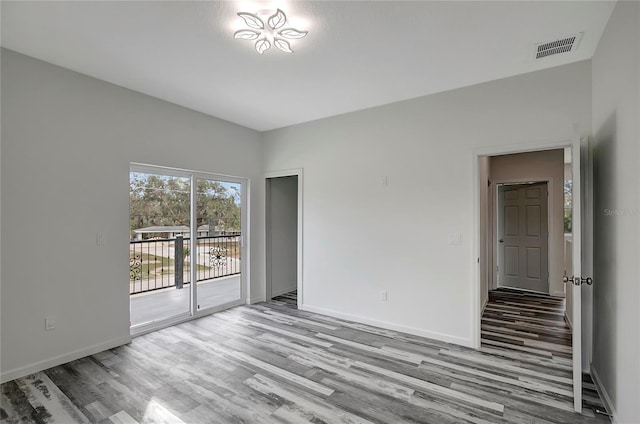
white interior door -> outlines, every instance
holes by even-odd
[[[572,300],[572,344],[574,408],[576,412],[582,412],[582,326],[581,283],[582,269],[581,256],[582,250],[581,227],[581,184],[580,141],[579,136],[574,135],[572,150],[572,242],[573,249],[572,254],[573,276],[567,283],[566,291],[571,290]]]
[[[516,288],[545,293],[549,293],[548,280],[548,197],[547,182],[538,183],[505,185],[498,185],[498,286]]]

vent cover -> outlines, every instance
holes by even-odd
[[[545,58],[553,55],[575,51],[577,48],[583,33],[577,33],[561,39],[535,44],[534,57],[536,60]]]

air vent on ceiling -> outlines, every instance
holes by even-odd
[[[576,50],[582,36],[582,33],[578,33],[561,39],[535,44],[534,55],[535,59],[542,59],[553,55],[571,52]]]

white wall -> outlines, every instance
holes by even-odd
[[[491,206],[495,217],[497,213],[496,208],[496,182],[522,181],[524,179],[535,181],[551,180],[548,190],[549,196],[549,241],[548,245],[549,263],[549,294],[556,296],[564,296],[565,292],[562,280],[564,268],[563,193],[564,169],[564,149],[551,150],[514,154],[490,157],[491,193]],[[498,255],[497,250],[496,233],[492,232],[489,236],[494,260],[491,268],[491,279],[496,280],[495,271],[497,263],[496,259]]]
[[[269,262],[267,269],[271,283],[271,297],[296,290],[297,286],[297,244],[298,237],[297,233],[298,195],[298,176],[292,176],[269,178],[269,187],[267,193],[268,198],[266,204],[268,218],[267,223],[267,258]]]
[[[264,192],[261,135],[257,132],[85,76],[6,50],[2,50],[2,151],[1,155],[2,227],[2,298],[1,311],[2,357],[2,381],[36,369],[47,367],[122,343],[129,336],[129,309],[127,264],[128,226],[128,164],[133,161],[253,178],[251,189],[251,297],[264,298],[264,256],[262,236],[264,232]],[[44,318],[49,315],[56,317],[57,330],[44,332]],[[105,246],[96,246],[96,232],[105,233]]]
[[[594,218],[594,299],[593,368],[614,413],[617,423],[640,423],[640,313],[640,287],[638,283],[640,272],[640,170],[639,128],[640,110],[640,4],[636,2],[618,2],[593,57],[593,166]]]
[[[473,173],[474,150],[489,146],[519,145],[540,141],[571,142],[573,121],[579,123],[582,134],[588,134],[591,128],[591,69],[589,61],[569,65],[294,126],[265,133],[266,171],[304,167],[304,308],[472,346],[475,330],[471,324],[479,313],[473,280],[478,266],[475,248],[471,244],[475,213],[473,196],[476,177]],[[449,244],[449,235],[462,234],[462,244]],[[388,290],[388,302],[378,301],[380,290]]]

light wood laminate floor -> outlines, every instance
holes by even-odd
[[[550,354],[496,345],[495,329],[489,327],[484,335],[490,341],[477,350],[297,310],[290,296],[267,303],[240,307],[135,338],[130,344],[3,384],[0,422],[79,423],[305,423],[523,423],[531,424],[572,423],[604,423],[609,419],[586,411],[582,416],[572,411],[571,386],[571,362],[564,352]]]
[[[482,346],[488,349],[493,348],[516,352],[524,352],[546,358],[562,363],[572,359],[572,331],[564,319],[565,299],[508,289],[499,289],[489,292],[489,301],[485,309],[482,320]],[[590,413],[597,410],[607,413],[589,374],[583,374],[583,407]]]

